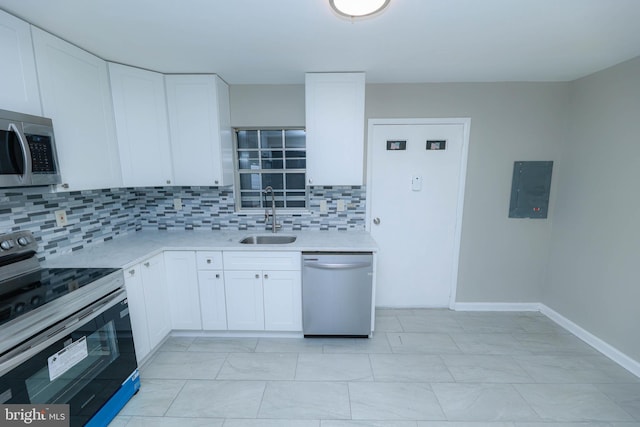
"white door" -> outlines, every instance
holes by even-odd
[[[369,228],[379,246],[376,294],[376,307],[447,307],[454,302],[463,196],[469,123],[468,119],[426,120],[371,120],[369,127],[369,168],[368,172]]]

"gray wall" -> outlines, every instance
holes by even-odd
[[[542,301],[548,306],[636,360],[640,362],[640,307],[639,260],[640,250],[640,199],[637,194],[640,176],[640,57],[571,83],[570,88],[570,137],[563,149],[552,237],[551,254],[547,284],[543,286]]]
[[[304,85],[230,85],[230,94],[231,126],[236,127],[269,127],[273,126],[294,127],[305,127],[305,92]]]
[[[465,84],[434,84],[368,85],[366,93],[366,118],[435,117],[471,117],[471,125],[457,297],[457,302],[540,302],[540,286],[546,271],[552,219],[508,219],[508,212],[513,162],[519,160],[557,160],[565,134],[568,85],[564,83],[469,83]]]
[[[569,83],[465,83],[461,84],[371,84],[366,86],[366,118],[471,117],[470,141],[457,298],[457,302],[539,302],[541,298],[541,284],[545,277],[552,220],[507,219],[513,162],[519,160],[557,160],[565,136]],[[232,126],[283,126],[304,125],[304,85],[231,85],[230,90]],[[554,190],[552,186],[552,208]]]

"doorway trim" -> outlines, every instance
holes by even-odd
[[[458,186],[457,206],[455,232],[454,239],[454,253],[452,265],[452,280],[451,293],[449,297],[449,309],[455,309],[457,290],[459,261],[460,255],[462,224],[467,170],[467,166],[471,118],[398,118],[392,119],[372,118],[368,119],[367,138],[366,202],[366,212],[365,216],[366,226],[366,231],[371,232],[372,212],[371,213],[372,199],[373,143],[372,139],[374,126],[379,125],[426,125],[455,124],[463,126],[463,142],[460,164],[460,176]]]

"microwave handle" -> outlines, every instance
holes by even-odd
[[[24,177],[30,177],[32,173],[31,155],[30,150],[23,134],[14,123],[10,123],[8,127],[9,131],[14,132],[17,136],[22,149],[23,161],[25,166]]]

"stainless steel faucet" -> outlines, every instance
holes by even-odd
[[[265,195],[271,193],[272,204],[271,208],[272,210],[271,214],[272,220],[272,232],[275,233],[280,226],[277,222],[276,213],[276,209],[275,194],[271,186],[267,186],[264,190]],[[265,225],[269,218],[269,213],[267,208],[265,211]]]

